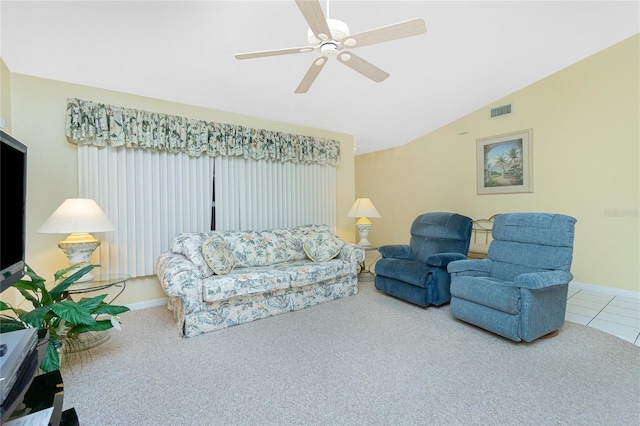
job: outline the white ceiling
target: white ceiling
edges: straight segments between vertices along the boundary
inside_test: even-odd
[[[309,53],[237,61],[233,54],[307,45],[308,26],[294,1],[171,1],[108,2],[86,1],[59,2],[0,1],[1,36],[0,55],[12,72],[107,89],[355,135],[357,155],[402,145],[635,34],[640,32],[640,1],[360,1],[330,0],[329,17],[345,21],[355,33],[422,16],[428,29],[424,35],[354,49],[355,53],[391,74],[387,80],[377,84],[331,58],[307,94],[293,93],[317,54]],[[320,0],[326,16],[327,0]]]

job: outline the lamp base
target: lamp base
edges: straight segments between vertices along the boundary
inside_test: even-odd
[[[58,247],[63,251],[68,258],[69,262],[69,266],[80,264],[77,268],[73,269],[69,274],[73,274],[74,273],[83,267],[89,265],[90,258],[93,252],[100,246],[101,242],[89,234],[87,233],[72,234],[65,240],[58,243]],[[90,272],[88,272],[75,282],[85,282],[93,280],[95,276]]]
[[[357,244],[364,247],[366,247],[370,246],[370,242],[368,241],[368,237],[371,226],[371,223],[356,223],[356,227],[357,227],[359,232],[360,240]]]

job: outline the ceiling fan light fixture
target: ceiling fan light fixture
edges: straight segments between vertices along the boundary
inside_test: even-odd
[[[322,54],[326,56],[330,56],[336,53],[337,53],[337,44],[333,42],[327,42],[322,44],[320,50]]]

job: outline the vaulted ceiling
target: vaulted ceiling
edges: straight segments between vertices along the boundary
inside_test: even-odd
[[[389,78],[377,84],[331,58],[306,94],[293,93],[318,53],[295,54],[238,61],[235,53],[306,46],[308,25],[294,1],[102,1],[0,1],[0,55],[12,72],[91,86],[355,135],[357,155],[402,145],[631,36],[640,32],[640,3],[636,1],[320,1],[325,15],[348,23],[351,34],[419,17],[426,21],[426,34],[359,48],[353,52],[390,74]]]

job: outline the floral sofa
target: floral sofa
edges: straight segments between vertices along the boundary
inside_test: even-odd
[[[212,231],[179,234],[173,238],[171,250],[160,255],[156,261],[156,273],[164,290],[169,297],[168,304],[182,336],[189,337],[290,311],[294,311],[344,297],[357,294],[357,271],[364,258],[364,251],[360,246],[342,241],[325,225],[310,225],[292,228],[261,231]]]

